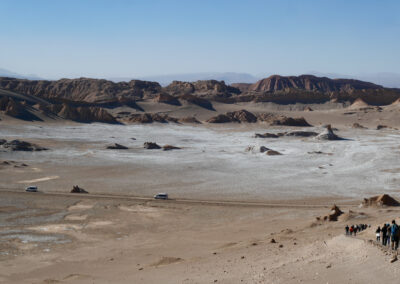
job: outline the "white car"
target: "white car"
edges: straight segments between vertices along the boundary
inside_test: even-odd
[[[168,198],[168,194],[166,193],[159,193],[155,195],[154,194],[154,199],[162,199],[167,200]]]
[[[37,186],[29,186],[24,190],[27,192],[37,192],[38,190]]]

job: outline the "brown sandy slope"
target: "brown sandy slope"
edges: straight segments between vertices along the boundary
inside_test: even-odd
[[[396,283],[400,270],[399,262],[390,263],[391,255],[386,254],[364,240],[374,238],[374,226],[392,218],[400,211],[378,210],[371,208],[363,209],[366,217],[345,221],[371,223],[373,227],[360,234],[358,239],[343,236],[343,228],[347,223],[342,221],[314,223],[315,217],[323,214],[330,210],[328,206],[304,206],[304,201],[292,202],[275,206],[213,205],[167,202],[143,201],[126,198],[104,198],[93,196],[54,195],[10,193],[1,191],[1,212],[18,216],[3,222],[3,236],[16,236],[9,229],[40,236],[60,236],[69,242],[60,243],[44,242],[39,243],[21,242],[15,237],[1,243],[3,253],[0,257],[0,282],[9,283],[216,283]],[[356,205],[341,205],[342,209],[359,210]],[[28,222],[24,221],[32,215],[38,217]],[[314,199],[313,204],[322,203]],[[272,237],[277,243],[271,243]]]

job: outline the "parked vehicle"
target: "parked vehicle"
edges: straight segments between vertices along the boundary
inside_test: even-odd
[[[164,199],[164,200],[168,199],[168,194],[166,193],[159,193],[153,196],[155,197],[153,198],[158,199]]]
[[[38,190],[37,186],[29,186],[24,190],[27,192],[37,192]]]

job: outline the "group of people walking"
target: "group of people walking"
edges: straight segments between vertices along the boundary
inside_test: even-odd
[[[346,225],[345,229],[346,235],[352,235],[356,236],[357,232],[359,232],[364,230],[369,227],[368,226],[367,224],[360,224],[356,225],[351,225],[349,228],[349,225]]]
[[[376,239],[378,242],[382,242],[382,245],[390,247],[390,242],[391,244],[391,248],[397,250],[398,248],[400,236],[400,229],[398,225],[396,224],[395,220],[392,220],[392,224],[387,223],[382,226],[382,227],[378,226],[376,230]]]

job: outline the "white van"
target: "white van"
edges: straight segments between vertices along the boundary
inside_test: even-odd
[[[29,186],[24,190],[27,192],[37,192],[38,190],[37,186]]]
[[[154,194],[154,199],[164,199],[164,200],[168,199],[168,194],[166,193],[159,193],[155,195]]]

